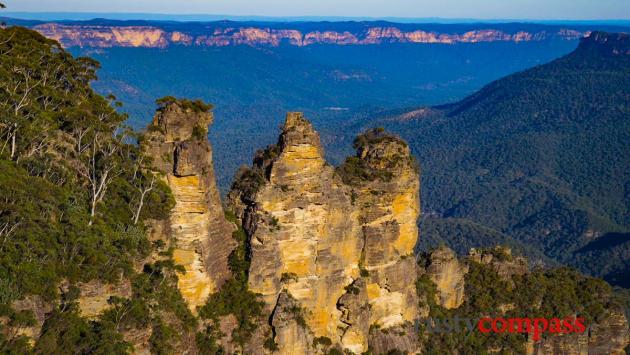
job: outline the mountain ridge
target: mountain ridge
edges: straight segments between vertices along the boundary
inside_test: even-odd
[[[628,34],[595,33],[584,39],[575,51],[550,63],[517,73],[489,84],[477,92],[456,103],[414,110],[373,121],[369,124],[382,124],[396,131],[409,141],[414,151],[429,168],[424,178],[426,208],[436,211],[445,219],[434,225],[432,219],[424,220],[425,229],[446,233],[444,224],[453,219],[453,236],[462,234],[456,233],[458,220],[463,218],[508,235],[523,243],[537,246],[556,261],[571,265],[620,285],[626,285],[630,266],[627,261],[630,254],[630,243],[626,240],[610,243],[611,235],[624,236],[630,228],[628,217],[630,177],[627,173],[630,163],[625,154],[629,149],[627,132],[630,96],[630,47]],[[459,241],[431,235],[454,246]],[[588,248],[590,242],[601,247]],[[597,242],[598,238],[604,238],[608,243]],[[602,251],[601,244],[609,246]]]
[[[94,19],[86,21],[43,21],[6,19],[8,23],[27,25],[48,37],[57,40],[66,47],[97,47],[106,48],[119,46],[125,47],[164,48],[172,45],[197,46],[227,46],[232,45],[275,46],[283,45],[306,46],[321,44],[350,45],[370,45],[388,43],[430,44],[435,43],[448,44],[463,43],[545,41],[554,39],[565,40],[576,40],[588,35],[591,31],[604,28],[622,31],[624,27],[593,25],[550,25],[519,23],[502,23],[424,24],[398,23],[386,21],[297,22],[233,21],[228,20],[208,22],[188,22]]]

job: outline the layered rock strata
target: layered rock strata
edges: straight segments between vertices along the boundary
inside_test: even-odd
[[[468,272],[468,266],[464,263],[459,261],[454,251],[448,248],[440,248],[430,253],[426,267],[426,273],[436,286],[437,290],[435,302],[446,309],[452,309],[460,307],[464,303],[465,285],[464,275]]]
[[[249,285],[251,290],[262,295],[272,320],[274,339],[282,353],[307,354],[315,351],[308,339],[329,339],[332,345],[356,353],[367,351],[370,344],[370,328],[383,330],[409,327],[417,316],[417,299],[415,291],[416,268],[413,250],[417,240],[416,220],[419,213],[418,188],[418,173],[408,164],[411,160],[409,150],[401,140],[370,142],[360,149],[357,157],[367,168],[381,170],[384,175],[397,177],[386,181],[375,180],[348,185],[339,173],[325,162],[318,134],[301,113],[289,113],[278,143],[257,154],[252,168],[242,172],[230,194],[231,204],[241,217],[250,240],[251,258]],[[304,331],[298,331],[291,317],[283,314],[288,298],[294,303],[293,310],[300,309]],[[391,341],[382,336],[376,343],[401,349],[399,341]],[[415,341],[407,341],[402,349],[415,350]],[[401,163],[391,164],[394,155]]]
[[[90,47],[99,48],[122,47],[164,48],[172,45],[221,47],[236,45],[269,46],[275,47],[285,44],[296,46],[306,46],[322,44],[347,45],[367,45],[387,43],[438,43],[445,44],[495,42],[519,42],[542,41],[551,39],[574,40],[590,35],[589,32],[568,29],[552,30],[543,30],[538,32],[518,31],[509,33],[498,29],[484,28],[458,33],[442,33],[434,31],[417,30],[407,30],[392,26],[375,26],[353,31],[321,28],[317,30],[307,31],[290,28],[275,28],[246,26],[224,27],[210,25],[200,32],[186,33],[186,28],[175,30],[151,26],[88,25],[76,24],[67,25],[55,23],[35,25],[34,29],[49,38],[56,40],[66,47]]]
[[[175,205],[166,224],[161,229],[174,246],[173,258],[176,264],[184,267],[186,272],[179,276],[178,287],[193,312],[199,306],[204,304],[210,294],[216,291],[229,276],[228,257],[236,244],[231,235],[233,227],[225,218],[215,180],[212,157],[212,149],[207,137],[208,126],[213,122],[213,114],[206,112],[199,112],[191,108],[185,108],[175,102],[162,107],[156,114],[143,143],[148,154],[153,160],[153,165],[156,170],[162,173],[175,198]]]

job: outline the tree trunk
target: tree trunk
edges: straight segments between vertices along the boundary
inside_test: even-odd
[[[12,161],[13,160],[15,156],[16,150],[16,138],[17,132],[15,132],[12,134],[11,143],[11,153],[10,157]]]

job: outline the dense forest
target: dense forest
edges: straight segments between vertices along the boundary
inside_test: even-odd
[[[553,62],[498,80],[458,103],[401,113],[394,113],[356,124],[357,131],[366,126],[381,125],[397,132],[408,141],[423,166],[423,207],[427,215],[422,222],[421,241],[428,247],[444,242],[463,253],[461,245],[492,244],[512,238],[510,243],[536,249],[555,261],[578,267],[585,272],[604,277],[614,283],[627,286],[630,279],[630,154],[630,61],[628,36],[596,33],[572,53]],[[535,259],[544,259],[532,251],[527,254]]]

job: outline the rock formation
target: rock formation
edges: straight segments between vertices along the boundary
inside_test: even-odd
[[[513,275],[525,275],[529,270],[527,259],[523,257],[514,257],[510,248],[499,246],[497,246],[492,249],[488,250],[474,249],[476,248],[471,249],[469,253],[469,259],[475,262],[491,266],[493,270],[497,272],[499,276],[506,280],[510,280]]]
[[[218,47],[236,45],[267,46],[275,47],[285,44],[296,46],[307,46],[321,44],[348,45],[369,45],[385,43],[440,43],[444,44],[494,42],[519,42],[542,41],[551,39],[574,40],[587,36],[589,32],[564,29],[556,30],[544,30],[537,32],[528,32],[524,30],[508,32],[498,29],[480,29],[459,33],[443,33],[418,29],[402,29],[396,26],[359,28],[342,31],[334,28],[323,28],[310,31],[304,31],[297,28],[278,28],[243,26],[232,26],[224,27],[220,24],[206,26],[204,30],[187,33],[190,29],[184,27],[174,30],[171,25],[167,30],[156,26],[135,26],[76,24],[45,23],[37,25],[33,28],[48,38],[57,40],[66,47],[92,47],[96,48],[129,47],[162,48],[175,45],[193,46],[209,46]]]
[[[594,354],[600,354],[621,355],[626,354],[625,349],[630,342],[630,335],[628,321],[623,313],[614,310],[608,317],[598,323],[592,325],[590,329],[590,333],[580,334],[550,336],[536,343],[529,338],[526,349],[526,355],[567,354],[585,355]]]
[[[460,307],[464,301],[464,291],[465,282],[464,277],[468,270],[468,266],[464,263],[459,261],[455,253],[449,248],[444,247],[431,252],[428,257],[428,261],[426,267],[426,272],[429,277],[435,284],[437,288],[436,299],[436,303],[447,309],[452,309]]]
[[[506,247],[498,246],[490,249],[471,249],[467,258],[458,259],[454,251],[446,247],[441,247],[422,256],[420,274],[425,273],[435,285],[436,295],[436,304],[441,307],[455,311],[461,308],[465,310],[469,305],[462,307],[467,299],[477,296],[467,293],[466,284],[467,273],[472,269],[473,263],[482,265],[510,285],[506,289],[517,286],[513,280],[529,275],[530,271],[526,259],[519,256],[513,256],[511,250]],[[525,354],[532,355],[562,354],[567,355],[610,354],[624,354],[624,348],[630,344],[630,330],[627,318],[616,303],[609,303],[604,298],[610,296],[602,296],[601,302],[606,305],[596,321],[586,325],[587,329],[584,333],[558,334],[548,334],[535,342],[531,334],[526,335]],[[503,315],[510,312],[511,316],[523,317],[525,306],[512,303],[504,303],[495,308]],[[499,351],[508,349],[499,347],[493,350]],[[428,334],[428,340],[436,334]]]
[[[274,339],[282,353],[313,353],[309,337],[330,339],[332,345],[357,353],[368,351],[368,346],[379,348],[387,346],[403,350],[416,351],[415,339],[401,341],[390,339],[403,331],[372,335],[370,328],[383,330],[405,328],[412,338],[411,325],[417,317],[417,299],[415,291],[416,267],[413,250],[417,240],[416,220],[419,214],[419,177],[412,165],[409,149],[402,141],[381,133],[377,136],[364,136],[356,158],[350,159],[372,173],[371,177],[354,176],[349,167],[339,173],[325,162],[318,134],[301,113],[289,113],[278,143],[257,154],[252,169],[241,172],[230,194],[231,204],[241,217],[250,239],[251,257],[249,284],[251,291],[262,294],[272,319]],[[298,331],[290,317],[282,313],[288,308],[302,310],[306,332]],[[296,307],[283,305],[289,297]],[[373,345],[369,338],[378,339]]]
[[[376,129],[359,136],[355,141],[357,156],[348,159],[340,169],[345,181],[353,187],[354,203],[358,211],[364,245],[361,262],[361,271],[366,282],[368,304],[370,309],[370,324],[373,330],[370,334],[370,348],[377,353],[385,353],[393,349],[412,352],[416,349],[414,340],[410,341],[404,337],[396,340],[394,334],[405,334],[413,337],[415,333],[411,326],[418,316],[418,300],[415,287],[417,276],[417,267],[413,251],[418,239],[417,220],[420,214],[419,187],[419,173],[406,142]]]
[[[175,198],[175,205],[166,224],[162,229],[174,246],[173,258],[176,264],[183,266],[186,272],[179,276],[178,287],[193,312],[197,306],[203,305],[210,294],[216,291],[229,276],[228,257],[235,246],[235,242],[230,235],[234,227],[226,220],[216,185],[212,159],[212,149],[207,138],[207,129],[214,119],[212,114],[178,102],[170,102],[158,110],[143,143],[148,155],[153,158],[153,165],[156,170],[162,173]]]

